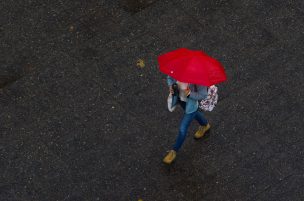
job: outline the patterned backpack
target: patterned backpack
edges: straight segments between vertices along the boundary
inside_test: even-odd
[[[213,86],[208,87],[208,94],[207,98],[200,101],[199,104],[199,108],[204,111],[212,111],[216,105],[218,100],[218,89],[215,85],[211,85]]]

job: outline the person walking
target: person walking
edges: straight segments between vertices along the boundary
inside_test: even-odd
[[[168,103],[169,110],[172,111],[178,103],[184,109],[184,113],[180,123],[178,135],[175,143],[172,148],[163,159],[163,163],[170,164],[175,160],[177,153],[181,147],[186,137],[188,128],[191,122],[195,119],[200,124],[199,128],[194,135],[195,139],[200,139],[210,130],[211,126],[200,110],[202,102],[204,107],[208,100],[208,88],[213,89],[214,85],[226,81],[227,77],[224,68],[220,62],[206,54],[205,52],[197,50],[190,50],[186,48],[179,48],[179,49],[168,52],[158,56],[159,69],[163,73],[167,75],[167,82],[172,100],[171,104]],[[206,111],[211,111],[213,107],[211,107]]]
[[[177,102],[173,103],[171,107],[174,107],[177,103],[183,108],[184,112],[179,128],[178,136],[177,136],[175,144],[165,157],[164,156],[163,162],[167,164],[171,164],[175,159],[177,153],[181,147],[187,135],[187,131],[192,121],[195,119],[200,125],[194,136],[197,140],[203,137],[205,133],[209,131],[211,127],[207,120],[199,109],[198,105],[199,105],[198,101],[207,98],[208,92],[208,88],[207,87],[194,84],[191,84],[178,81],[167,75],[167,83],[169,87],[169,91],[171,95],[177,95]],[[178,94],[174,94],[173,86],[177,86],[178,90]]]

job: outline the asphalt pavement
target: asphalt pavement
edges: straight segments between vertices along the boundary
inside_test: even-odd
[[[304,70],[304,3],[300,0],[253,0],[124,0],[118,1],[94,0],[15,0],[3,0],[0,5],[0,201],[139,201],[249,201],[304,201],[304,138],[303,134]],[[190,126],[187,138],[174,163],[169,166],[162,163],[162,159],[174,143],[182,113],[180,108],[171,114],[167,109],[166,99],[168,92],[164,75],[158,71],[157,55],[180,47],[202,50],[218,60],[224,65],[228,78],[228,82],[218,85],[220,100],[214,111],[205,115],[213,126],[210,135],[200,140],[194,140],[193,135],[198,125],[195,121]]]

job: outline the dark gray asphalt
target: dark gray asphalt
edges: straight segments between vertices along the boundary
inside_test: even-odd
[[[0,201],[126,201],[142,199],[148,201],[304,201],[304,138],[303,134],[304,70],[304,3],[300,0],[255,1],[243,0],[152,0],[148,1],[128,0],[115,1],[95,0],[15,0],[5,0],[0,3],[0,191]],[[160,161],[174,142],[182,112],[179,108],[174,114],[166,110],[167,89],[164,76],[158,70],[156,55],[180,47],[203,50],[223,63],[229,78],[228,82],[219,86],[221,100],[214,112],[206,114],[213,127],[211,135],[203,140],[194,141],[192,135],[198,124],[192,123],[189,134],[174,164],[168,167]],[[139,68],[136,64],[138,59],[145,60],[145,67]]]

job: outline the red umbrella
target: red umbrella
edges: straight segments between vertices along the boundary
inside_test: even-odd
[[[191,50],[185,48],[181,48],[176,50],[163,54],[158,57],[158,62],[160,67],[160,71],[170,76],[179,81],[188,83],[197,84],[205,86],[210,86],[228,80],[224,69],[220,62],[209,56],[205,53],[201,51],[197,51]]]

